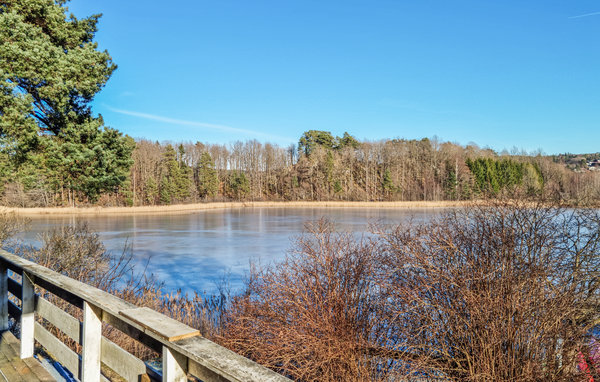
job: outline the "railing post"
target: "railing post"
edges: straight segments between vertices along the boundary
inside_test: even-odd
[[[81,382],[99,382],[101,374],[100,361],[101,363],[101,348],[102,322],[101,320],[102,310],[92,305],[84,300],[83,313],[82,353]]]
[[[35,298],[34,284],[29,274],[24,271],[22,273],[22,294],[21,298],[22,304],[21,327],[21,338],[20,357],[23,359],[33,357],[34,353],[34,317],[35,303],[34,296]]]
[[[173,351],[168,347],[163,345],[162,356],[162,372],[163,382],[180,382],[187,381],[187,358],[180,354]]]
[[[4,261],[0,261],[0,331],[5,331],[9,329],[8,304],[8,270]]]

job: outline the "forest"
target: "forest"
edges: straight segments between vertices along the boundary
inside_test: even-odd
[[[417,201],[470,200],[496,197],[517,191],[532,197],[552,198],[574,202],[596,200],[600,191],[600,172],[572,170],[556,157],[514,151],[499,153],[473,144],[464,146],[455,143],[426,138],[419,140],[393,139],[374,141],[359,141],[347,132],[341,137],[334,137],[330,132],[309,130],[300,137],[298,144],[284,147],[255,140],[237,141],[227,144],[180,142],[155,142],[145,139],[115,138],[112,152],[113,162],[119,164],[120,176],[102,176],[101,167],[88,174],[89,166],[77,166],[75,171],[67,171],[46,152],[39,156],[48,158],[34,163],[23,163],[14,171],[3,171],[2,205],[19,207],[86,205],[122,206],[162,205],[216,201]],[[104,158],[92,156],[90,160],[101,162]]]

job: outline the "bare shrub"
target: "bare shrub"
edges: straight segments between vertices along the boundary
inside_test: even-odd
[[[409,380],[414,381],[574,381],[589,377],[577,367],[578,362],[593,355],[591,332],[600,321],[599,297],[600,243],[598,214],[593,210],[572,210],[512,201],[448,211],[437,219],[422,223],[413,222],[377,230],[370,239],[358,239],[349,234],[333,233],[325,222],[312,226],[308,234],[299,239],[294,252],[281,264],[252,269],[245,293],[234,299],[226,316],[224,328],[218,339],[224,345],[296,380],[309,381]]]
[[[13,213],[0,212],[0,247],[3,247],[8,244],[10,240],[14,238],[17,234],[21,232],[27,224],[27,221]]]
[[[579,353],[589,355],[590,333],[600,320],[598,272],[600,268],[599,235],[599,216],[594,210],[569,210],[553,207],[512,202],[500,202],[490,207],[475,207],[453,211],[432,222],[416,225],[401,225],[390,231],[380,233],[387,247],[383,264],[387,270],[381,285],[386,289],[390,330],[399,350],[398,360],[407,366],[407,375],[458,381],[571,381],[583,378],[576,366]]]
[[[115,258],[108,252],[97,234],[91,230],[85,222],[79,222],[73,225],[62,226],[41,234],[40,239],[41,245],[40,249],[29,246],[21,248],[21,256],[69,277],[108,291],[124,286],[121,284],[126,282],[125,277],[131,275],[132,268],[131,263],[131,255],[126,247],[119,258]]]
[[[233,350],[295,379],[306,381],[343,381],[384,380],[388,371],[386,365],[367,353],[377,351],[386,340],[387,329],[378,307],[382,302],[377,283],[373,276],[377,274],[379,258],[377,243],[369,239],[358,239],[347,233],[334,233],[331,224],[323,220],[309,226],[307,234],[299,238],[293,251],[283,262],[269,267],[253,268],[247,286],[246,293],[233,299],[219,342]]]

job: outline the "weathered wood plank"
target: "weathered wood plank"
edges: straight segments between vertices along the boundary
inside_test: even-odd
[[[135,325],[133,325],[126,321],[121,317],[116,316],[105,311],[103,311],[103,321],[105,322],[151,349],[160,354],[162,350],[162,343],[157,339],[144,332],[142,328]]]
[[[23,379],[27,381],[44,382],[56,382],[54,378],[52,378],[48,371],[44,368],[40,362],[33,358],[27,358],[17,361],[16,356],[20,351],[20,341],[15,338],[11,333],[5,332],[2,338],[2,346],[7,345],[11,348],[11,354],[16,358],[10,362],[22,363],[22,368],[27,368],[28,370],[27,376]]]
[[[76,342],[80,343],[81,326],[81,322],[77,319],[40,296],[36,296],[36,313],[48,321]]]
[[[227,382],[230,380],[223,376],[218,374],[211,370],[189,359],[188,365],[189,373],[204,382]]]
[[[41,364],[40,362],[33,358],[27,358],[22,361],[30,368],[37,378],[38,381],[43,382],[56,382],[56,381]]]
[[[0,330],[4,331],[9,329],[8,302],[8,281],[7,264],[4,262],[0,262]]]
[[[193,370],[200,370],[200,366],[206,370],[214,373],[223,377],[228,381],[258,381],[281,382],[290,380],[285,377],[229,350],[203,337],[194,337],[170,343],[171,347],[175,350],[189,358],[190,362],[195,362],[197,365],[190,366],[190,371],[194,376]]]
[[[137,358],[106,338],[102,338],[102,361],[103,363],[128,381],[136,382],[140,380],[141,376],[146,375],[146,366],[143,361]]]
[[[38,323],[36,321],[35,326],[35,339],[54,357],[75,376],[80,375],[80,360],[79,355],[70,349],[70,348],[55,337]]]
[[[119,311],[120,315],[125,317],[140,325],[147,330],[156,334],[167,341],[175,341],[200,335],[199,330],[190,327],[180,322],[168,317],[149,308],[145,307],[139,308],[135,308]]]
[[[9,331],[2,333],[0,341],[0,369],[4,373],[6,378],[10,381],[39,382],[56,382],[39,362],[32,358],[20,359],[19,355],[20,351],[20,342]],[[0,381],[4,381],[4,378],[0,377]]]
[[[27,272],[23,272],[22,283],[22,295],[21,316],[20,320],[21,326],[21,336],[20,357],[21,359],[33,357],[34,353],[34,328],[35,296],[34,285]]]
[[[103,363],[127,380],[137,382],[140,375],[146,374],[146,367],[143,361],[134,356],[103,336],[102,338],[102,355],[101,359]],[[36,300],[37,304],[36,308],[39,315],[47,320],[68,336],[79,343],[82,323],[74,317],[54,305],[48,301],[38,296]]]
[[[187,381],[187,358],[180,354],[176,353],[171,349],[166,346],[163,346],[162,357],[162,366],[163,382],[183,382]]]
[[[81,380],[84,382],[99,382],[101,373],[101,349],[102,327],[102,320],[101,322],[102,313],[101,309],[87,302],[84,302],[83,317],[82,344],[82,367]]]

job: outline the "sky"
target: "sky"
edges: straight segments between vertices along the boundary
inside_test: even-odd
[[[561,0],[503,1],[467,0],[264,0],[174,0],[166,1],[144,0],[73,0],[66,5],[78,18],[102,12],[96,39],[101,50],[107,49],[118,67],[104,89],[94,98],[93,111],[102,115],[106,124],[134,137],[158,140],[227,143],[237,140],[255,139],[285,146],[296,142],[305,130],[325,130],[340,136],[346,131],[360,139],[375,140],[390,138],[419,139],[430,136],[464,145],[472,143],[499,151],[517,148],[531,152],[540,150],[547,154],[600,152],[600,1]]]

